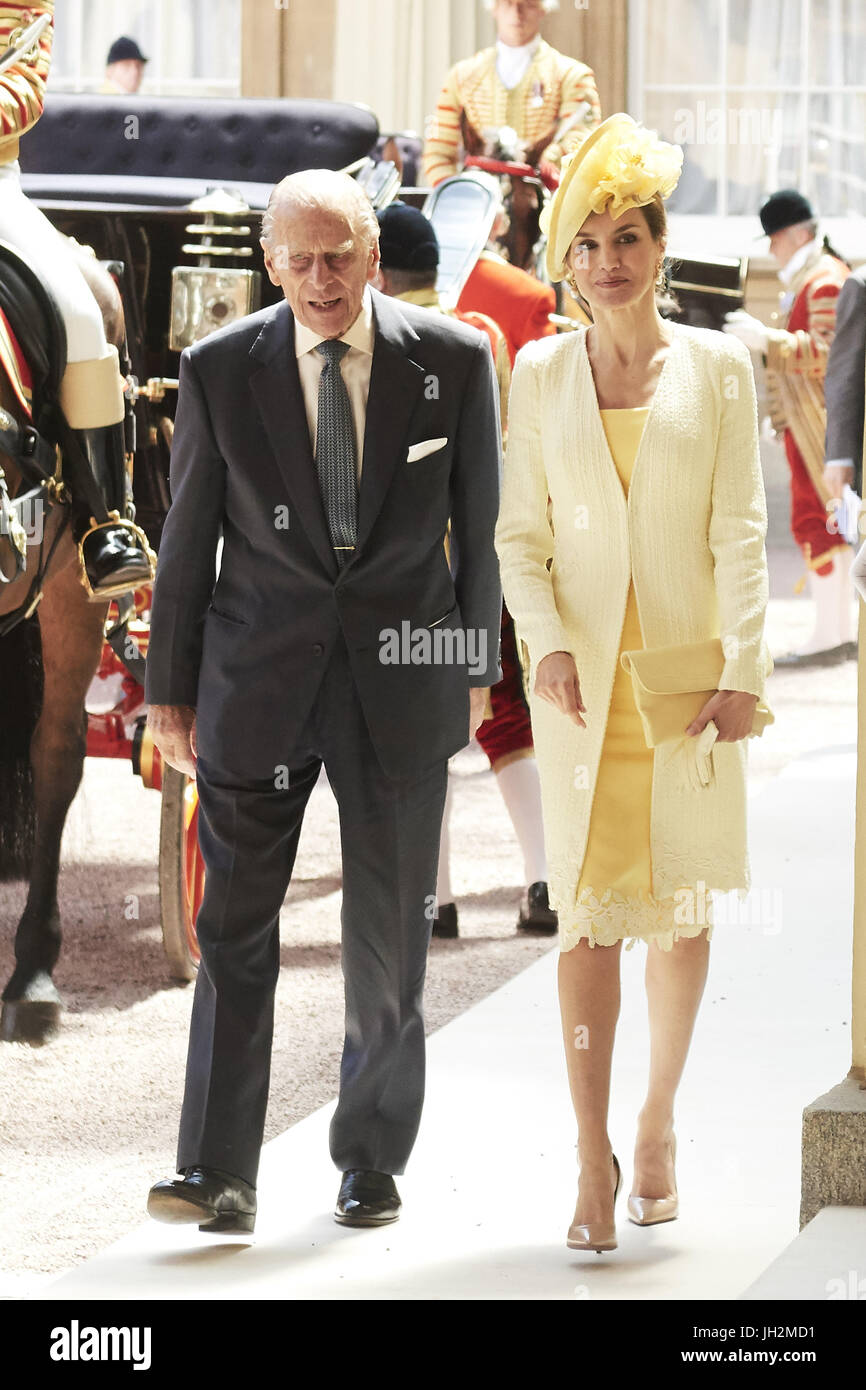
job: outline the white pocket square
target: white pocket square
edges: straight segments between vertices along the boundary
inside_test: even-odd
[[[448,442],[447,436],[444,438],[437,438],[416,443],[409,447],[406,461],[409,463],[416,461],[426,456],[443,448]]]

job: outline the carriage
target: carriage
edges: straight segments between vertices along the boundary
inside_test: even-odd
[[[396,193],[419,206],[426,204],[428,191],[414,186],[421,142],[405,136],[383,137],[369,108],[347,103],[283,100],[211,101],[55,95],[48,100],[41,120],[24,138],[20,157],[24,190],[62,232],[91,248],[115,280],[123,303],[131,420],[134,424],[134,488],[136,519],[156,552],[169,502],[168,478],[180,351],[213,330],[276,300],[279,295],[264,273],[259,238],[261,219],[272,185],[289,172],[311,167],[344,168],[363,181],[375,205],[384,206]],[[205,879],[197,841],[197,801],[194,781],[163,763],[146,727],[143,680],[148,638],[149,587],[111,604],[101,656],[87,694],[87,756],[126,759],[145,786],[162,793],[158,876],[163,937],[171,975],[186,981],[194,977],[198,962],[195,922]],[[3,1036],[43,1042],[57,1026],[60,1003],[50,996],[33,1009],[4,1006]],[[689,293],[701,294],[703,277],[726,309],[736,306],[725,277],[742,280],[742,265],[705,274],[693,265],[682,282]],[[536,171],[506,161],[474,163],[510,183],[536,180]],[[559,327],[568,328],[580,315],[562,314]]]
[[[273,184],[291,171],[314,166],[368,170],[380,135],[374,114],[360,105],[303,101],[201,101],[56,95],[48,100],[42,117],[21,144],[23,189],[60,231],[92,250],[119,289],[124,318],[128,411],[127,449],[132,453],[136,520],[156,551],[169,504],[169,466],[181,350],[209,332],[274,301],[278,295],[264,273],[259,238],[262,214]],[[183,981],[194,977],[198,962],[195,922],[205,880],[197,840],[196,784],[162,761],[146,727],[143,675],[147,649],[150,585],[111,603],[100,654],[95,648],[86,699],[86,755],[125,759],[146,786],[161,793],[159,880],[162,929],[170,973]],[[59,1020],[59,999],[49,977],[60,944],[55,880],[31,889],[16,939],[16,975],[25,956],[44,957],[19,999],[4,993],[2,1038],[41,1042],[52,1034]],[[47,523],[38,544],[27,545],[27,573],[19,575],[19,610],[0,607],[0,653],[15,676],[31,657],[23,634],[45,610],[55,533]],[[22,357],[27,313],[2,289],[27,269],[0,248],[0,307],[10,311],[3,323],[17,327]],[[41,304],[45,342],[34,332],[26,346],[33,355],[63,351],[48,303]],[[54,479],[47,505],[63,511],[63,483]],[[6,876],[28,877],[28,864],[14,864],[14,851]],[[9,695],[3,716],[6,741],[11,743]],[[383,192],[394,188],[394,173],[377,181]],[[9,822],[18,808],[4,802],[0,811]]]

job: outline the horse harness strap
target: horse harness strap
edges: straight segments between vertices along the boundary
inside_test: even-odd
[[[54,477],[57,467],[56,449],[31,425],[20,425],[10,413],[0,406],[0,450],[14,459],[25,477],[41,486]]]
[[[136,641],[128,632],[128,625],[135,612],[134,602],[131,593],[114,600],[118,609],[118,619],[105,633],[105,640],[131,676],[143,687],[145,681],[146,659]]]

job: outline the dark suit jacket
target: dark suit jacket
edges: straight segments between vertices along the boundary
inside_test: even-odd
[[[825,446],[825,460],[852,459],[854,463],[854,489],[862,496],[862,463],[864,436],[864,395],[866,391],[866,267],[860,267],[847,278],[838,296],[835,334],[828,358],[825,380],[825,400],[827,412],[827,428]]]
[[[376,334],[363,446],[357,549],[340,573],[327,531],[294,350],[294,318],[286,303],[249,316],[184,351],[171,464],[172,501],[160,547],[147,661],[146,697],[149,703],[196,705],[199,753],[209,764],[233,776],[263,778],[289,763],[340,629],[345,636],[357,688],[378,759],[389,776],[404,777],[459,750],[468,740],[469,685],[486,686],[499,680],[500,583],[493,542],[501,469],[496,381],[487,337],[446,317],[373,293]],[[437,627],[455,634],[440,650],[440,662],[388,664],[381,660],[384,630],[412,633]],[[471,630],[487,652],[483,669],[470,670],[473,652],[460,652],[461,630]],[[411,444],[445,438],[448,443],[422,458],[406,461]],[[442,543],[450,516],[456,558],[450,570]],[[214,587],[219,534],[223,537],[221,567]]]

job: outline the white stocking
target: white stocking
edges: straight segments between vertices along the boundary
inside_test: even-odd
[[[547,880],[547,865],[544,841],[539,774],[535,757],[516,758],[496,773],[498,784],[520,845],[524,860],[525,880],[527,885]]]

